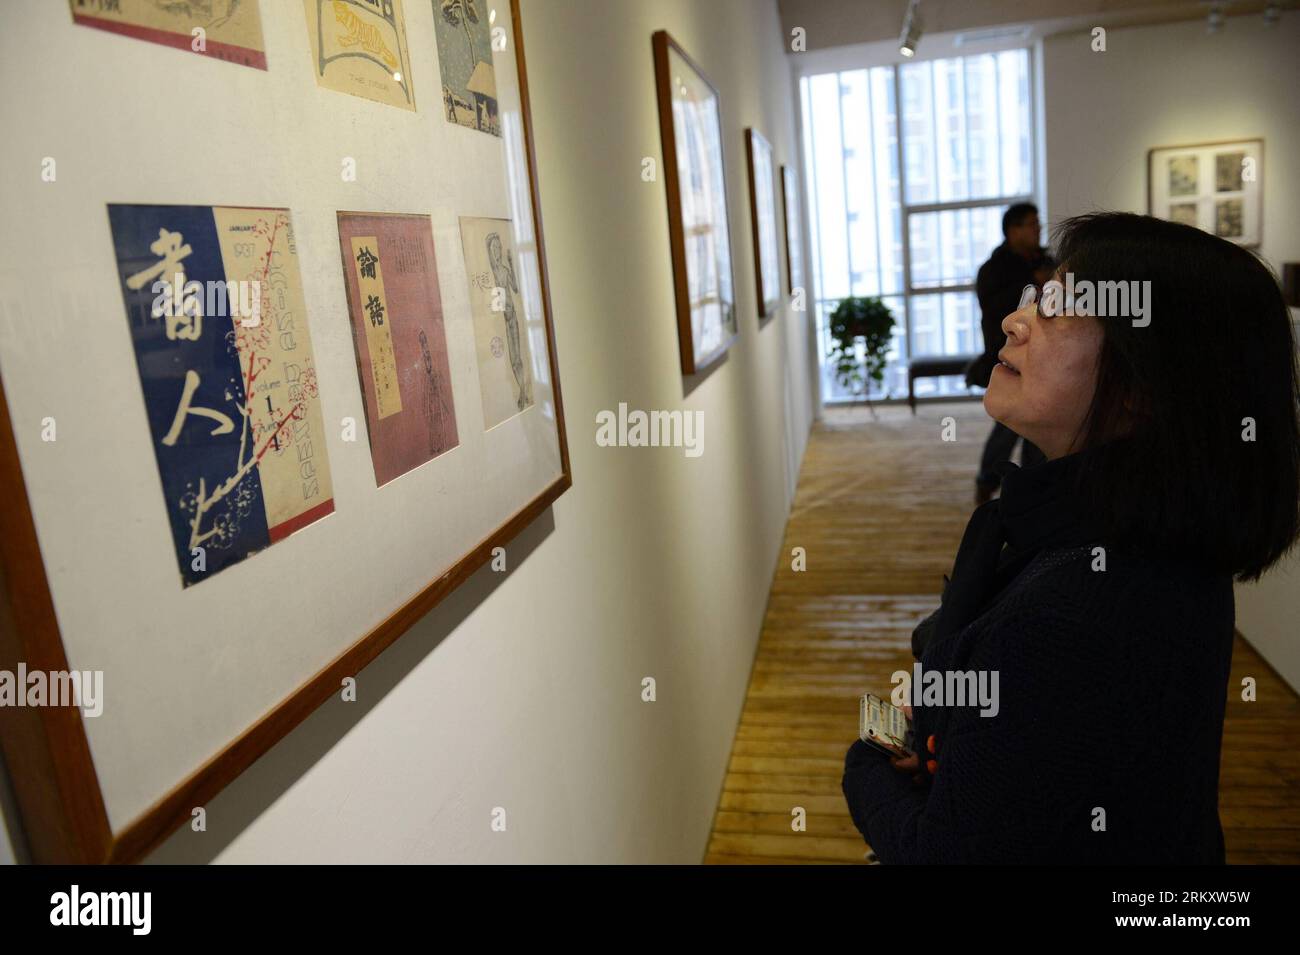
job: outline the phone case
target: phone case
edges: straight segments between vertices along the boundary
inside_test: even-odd
[[[871,694],[865,694],[860,701],[860,738],[865,742],[890,755],[907,757],[914,753],[913,731],[911,723],[902,710]]]

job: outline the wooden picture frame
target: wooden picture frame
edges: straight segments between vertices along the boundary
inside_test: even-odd
[[[772,317],[782,301],[777,224],[775,161],[772,146],[758,131],[751,127],[744,130],[748,171],[751,230],[754,251],[756,290],[759,316],[763,318]]]
[[[285,695],[205,760],[206,749],[193,757],[197,768],[182,776],[140,813],[120,812],[115,826],[92,748],[84,714],[76,706],[0,707],[0,740],[31,858],[38,863],[129,863],[139,861],[191,818],[191,808],[204,805],[330,698],[336,698],[345,677],[355,676],[548,508],[572,485],[542,226],[534,132],[527,83],[519,0],[510,0],[511,39],[518,78],[512,148],[528,178],[503,183],[503,196],[512,183],[518,186],[516,214],[528,219],[530,319],[537,335],[534,367],[549,374],[545,430],[556,439],[539,480],[519,487],[521,506],[498,519],[487,509],[486,532],[466,551],[453,544],[460,556],[399,603],[380,608],[377,625],[348,642],[347,632],[330,640],[345,648],[313,664],[308,679],[286,687]],[[37,512],[48,513],[51,494],[68,492],[43,487],[31,460],[31,399],[22,393],[28,380],[14,373],[0,386],[0,479],[7,491],[0,503],[0,671],[68,671],[68,640],[56,611],[60,566],[41,550],[62,543]],[[393,491],[372,485],[359,490],[353,480],[350,500],[340,501],[338,514]],[[98,289],[104,269],[96,270],[94,295],[109,303],[114,324],[121,323],[121,298],[113,287]],[[329,270],[319,267],[303,277],[319,286],[328,272],[342,286],[336,250],[329,249]],[[239,572],[231,571],[167,599],[186,599],[221,586]],[[101,501],[104,519],[115,527],[134,516],[113,510],[114,500]],[[273,561],[286,542],[244,562]],[[355,392],[329,398],[341,414],[353,398]],[[310,313],[308,319],[319,338],[328,316]],[[323,204],[308,214],[333,219],[337,206]],[[210,713],[171,714],[164,710],[156,714],[160,722]],[[433,35],[411,40],[427,52],[435,44]],[[135,49],[106,53],[104,58],[147,55]],[[17,372],[24,355],[11,356],[5,370]],[[489,138],[483,132],[460,128],[454,135]],[[87,218],[103,217],[103,205],[85,210]],[[339,301],[337,319],[347,323],[346,301]],[[290,72],[308,67],[287,60],[280,66]],[[357,109],[385,109],[358,99]],[[100,249],[99,232],[92,229],[92,249]],[[119,768],[113,779],[129,778],[130,771]],[[261,569],[284,571],[285,566],[267,563]],[[341,380],[337,356],[332,384]],[[344,108],[332,101],[321,111]],[[444,122],[435,106],[432,121]],[[258,83],[277,72],[257,74]],[[152,751],[140,764],[154,764]],[[59,445],[65,443],[61,418]],[[294,552],[300,560],[310,547]],[[135,745],[134,738],[114,747]],[[128,424],[135,431],[142,418]],[[159,514],[150,518],[161,528]],[[363,434],[357,446],[367,448]],[[313,625],[303,620],[304,633]]]
[[[1191,225],[1250,249],[1258,248],[1262,242],[1264,205],[1262,188],[1264,139],[1258,137],[1238,140],[1224,140],[1149,149],[1147,160],[1147,188],[1148,214],[1159,218]]]
[[[727,196],[720,100],[718,91],[680,45],[663,30],[653,33],[652,42],[661,133],[682,374],[697,375],[720,360],[739,334]],[[684,190],[684,183],[696,184],[690,191]]]
[[[797,174],[791,166],[782,163],[781,168],[782,198],[784,214],[787,291],[792,297],[803,282],[803,271],[801,209]]]

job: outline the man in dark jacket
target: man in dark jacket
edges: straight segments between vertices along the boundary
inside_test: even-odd
[[[1028,203],[1018,203],[1008,208],[1003,218],[1004,241],[980,268],[976,280],[976,291],[981,311],[981,323],[985,352],[967,369],[966,384],[987,388],[998,352],[1007,340],[1001,329],[1002,320],[1016,309],[1023,289],[1028,284],[1041,285],[1051,277],[1054,264],[1039,243],[1041,225],[1036,207]],[[976,504],[981,504],[992,498],[1001,483],[996,466],[1011,458],[1020,436],[996,421],[984,447],[977,479]],[[1021,456],[1022,467],[1043,461],[1042,452],[1028,441],[1024,441]]]

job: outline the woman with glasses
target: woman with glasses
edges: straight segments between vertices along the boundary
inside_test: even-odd
[[[1025,283],[1041,284],[1051,277],[1055,263],[1040,244],[1041,227],[1037,208],[1031,203],[1016,203],[1007,208],[1002,218],[1003,241],[978,270],[975,287],[981,315],[980,326],[985,350],[966,368],[966,385],[987,389],[997,361],[996,355],[1003,341],[1000,325],[1005,315],[1015,308],[1016,299]],[[1044,460],[1041,450],[996,420],[982,448],[976,480],[975,506],[989,501],[997,492],[1001,483],[1000,465],[1012,458],[1019,444],[1021,466],[1030,467]]]
[[[1218,814],[1219,758],[1234,628],[1233,581],[1254,581],[1280,560],[1300,534],[1300,432],[1295,341],[1287,307],[1275,278],[1252,253],[1194,228],[1133,214],[1106,213],[1069,219],[1057,230],[1057,280],[1074,298],[1029,289],[1001,325],[1006,337],[983,402],[991,416],[1042,449],[1048,461],[1028,470],[1006,465],[1001,497],[975,509],[937,611],[917,628],[912,645],[923,672],[939,673],[938,692],[911,696],[917,755],[888,757],[857,741],[848,753],[842,786],[856,825],[884,863],[1223,863],[1225,850]],[[981,675],[997,690],[993,707],[951,690]],[[1104,287],[1105,298],[1078,293]]]

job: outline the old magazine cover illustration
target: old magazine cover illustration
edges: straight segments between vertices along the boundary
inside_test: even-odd
[[[182,583],[191,586],[332,512],[334,505],[316,377],[293,230],[288,210],[195,206],[112,205],[108,207],[120,281]]]
[[[533,405],[532,354],[525,325],[525,311],[521,299],[511,221],[503,219],[461,217],[460,224],[474,327],[477,362],[486,428],[490,428]]]
[[[497,101],[490,20],[492,13],[483,0],[433,0],[435,29],[445,117],[450,122],[499,136],[501,132]]]
[[[79,24],[264,70],[268,68],[257,0],[70,0],[73,20]]]
[[[430,217],[424,215],[338,213],[340,242],[350,314],[376,481],[380,486],[457,446],[458,434]]]
[[[319,86],[414,111],[416,106],[411,74],[402,0],[304,0],[315,75]]]

